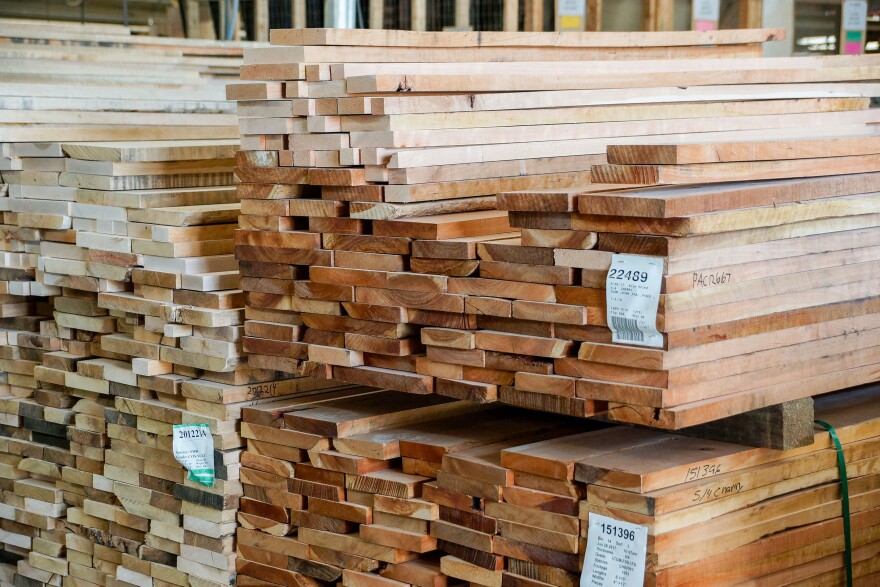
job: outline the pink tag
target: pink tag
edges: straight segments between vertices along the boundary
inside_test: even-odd
[[[861,42],[846,42],[844,52],[848,55],[859,55],[863,53],[863,46]]]

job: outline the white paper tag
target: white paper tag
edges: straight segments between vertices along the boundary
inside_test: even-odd
[[[693,0],[692,5],[692,20],[699,21],[718,21],[720,17],[720,0]]]
[[[590,512],[589,517],[588,539],[583,569],[580,579],[580,587],[640,587],[644,585],[647,544],[647,527],[621,521]]]
[[[662,258],[634,255],[614,254],[606,280],[606,316],[608,325],[612,332],[612,342],[658,347],[663,347],[663,338],[656,328],[656,323],[663,269],[663,262]]]
[[[189,472],[188,479],[209,487],[213,486],[215,477],[213,447],[213,442],[210,429],[208,424],[173,425],[173,452],[175,459],[183,465]]]
[[[866,0],[847,0],[843,3],[842,18],[842,30],[853,30],[860,31],[865,30],[867,23],[868,4]]]
[[[586,2],[575,0],[558,0],[557,7],[557,13],[561,16],[584,16],[586,13]]]

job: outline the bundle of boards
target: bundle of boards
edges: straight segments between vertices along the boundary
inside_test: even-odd
[[[773,219],[739,231],[779,224],[777,237],[753,240],[792,265],[748,264],[750,280],[786,275],[817,259],[847,278],[841,297],[869,284],[839,260],[856,247],[847,238],[872,238],[873,214],[864,184],[873,180],[870,97],[879,94],[880,65],[873,57],[759,60],[761,42],[781,37],[779,31],[581,35],[418,33],[379,31],[273,31],[274,47],[247,49],[241,82],[227,89],[239,109],[222,99],[224,78],[237,71],[243,47],[0,23],[0,59],[8,72],[0,91],[0,493],[0,587],[251,587],[324,585],[441,587],[461,582],[498,587],[574,587],[582,563],[588,515],[593,511],[649,526],[648,582],[681,585],[702,580],[698,555],[718,564],[718,582],[838,583],[842,565],[837,477],[827,433],[797,451],[777,452],[581,420],[595,414],[673,428],[817,391],[771,395],[767,401],[728,386],[717,407],[676,413],[675,386],[614,380],[635,373],[667,374],[677,349],[702,345],[705,356],[728,352],[730,368],[750,364],[708,329],[668,331],[664,350],[613,344],[604,321],[603,261],[611,243],[678,239],[699,246],[713,214],[753,223],[749,186],[706,188],[698,198],[663,197],[659,215],[637,207],[680,188],[640,188],[642,183],[672,183],[703,163],[683,143],[739,140],[758,160],[771,144],[790,153],[808,143],[776,144],[781,139],[813,138],[803,163],[772,166]],[[839,429],[852,479],[856,572],[868,582],[876,574],[875,485],[876,389],[820,398],[816,413]],[[860,377],[870,369],[868,339],[872,300],[848,298],[828,309],[791,312],[791,322],[743,321],[736,332],[746,344],[798,345],[797,353],[831,342]],[[210,488],[189,477],[174,455],[174,426],[207,425],[216,479]],[[811,203],[785,208],[807,184],[815,200],[837,197],[827,230]],[[828,170],[812,159],[834,154],[847,177],[787,180]],[[808,236],[822,239],[804,260],[775,241]],[[637,205],[629,215],[578,208],[611,197]],[[698,181],[741,181],[735,170],[710,168]],[[721,538],[699,545],[713,516],[734,550]],[[809,355],[817,370],[836,365],[834,357]],[[858,264],[867,265],[873,248],[858,241]],[[827,136],[850,136],[826,154]],[[704,211],[673,207],[686,201],[708,205]],[[667,250],[636,251],[677,260]]]
[[[316,586],[336,583],[351,587],[434,587],[460,584],[527,587],[578,586],[590,514],[598,514],[647,526],[649,535],[645,585],[842,585],[844,543],[837,456],[829,434],[817,427],[813,444],[796,450],[776,451],[623,426],[611,426],[506,407],[354,387],[243,410],[242,434],[249,440],[240,469],[244,492],[238,517],[238,585]],[[835,428],[847,463],[854,577],[865,586],[880,578],[880,519],[877,446],[880,441],[879,387],[875,386],[818,398],[815,414]]]
[[[266,81],[229,85],[227,96],[238,101],[242,142],[236,174],[243,209],[235,246],[250,315],[243,346],[261,366],[361,385],[523,407],[582,417],[606,412],[614,419],[673,429],[870,381],[875,349],[861,317],[870,313],[872,243],[861,240],[875,230],[876,123],[880,111],[868,108],[880,67],[877,56],[768,59],[752,57],[758,43],[779,34],[773,31],[730,31],[633,35],[484,35],[463,57],[469,34],[275,30],[271,47],[246,50],[242,78]],[[604,288],[612,252],[662,256],[665,264],[658,323],[665,336],[662,350],[610,343]],[[639,184],[698,183],[699,187],[658,188],[676,201],[705,201],[707,208],[655,217],[617,204],[646,200],[654,188],[635,189]],[[773,371],[797,358],[799,369]],[[822,356],[827,343],[837,344],[831,357]],[[699,154],[722,161],[705,165]]]
[[[511,224],[523,227],[523,235],[554,233],[562,240],[577,233],[594,235],[597,244],[593,250],[577,250],[559,242],[551,252],[547,269],[580,271],[580,288],[569,288],[558,301],[586,306],[592,325],[563,333],[572,355],[556,360],[554,375],[517,377],[515,387],[533,394],[569,394],[596,401],[608,401],[611,419],[677,430],[734,414],[875,381],[879,356],[874,322],[877,318],[877,248],[872,240],[878,236],[878,137],[805,140],[611,146],[608,151],[609,164],[592,168],[597,181],[672,185],[556,194],[531,192],[500,195],[498,205],[510,211]],[[663,269],[656,324],[664,339],[661,348],[637,347],[640,331],[613,343],[606,323],[606,283],[615,254],[648,256]]]
[[[0,53],[4,74],[0,97],[0,207],[3,212],[0,326],[2,338],[2,429],[0,441],[2,507],[2,583],[23,587],[218,586],[233,583],[235,517],[241,492],[238,470],[243,441],[238,430],[241,406],[333,386],[333,382],[276,377],[276,372],[249,368],[240,348],[244,311],[231,235],[240,212],[232,172],[238,132],[232,105],[223,99],[225,78],[237,74],[243,46],[110,34],[84,27],[22,27],[0,22]],[[174,425],[205,424],[210,435],[215,482],[209,488],[189,479],[172,454]]]

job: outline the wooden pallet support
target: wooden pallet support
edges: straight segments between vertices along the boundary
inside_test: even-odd
[[[368,15],[368,20],[369,28],[374,29],[379,29],[384,28],[384,0],[370,0],[368,7],[369,12]]]
[[[743,28],[760,28],[763,24],[763,0],[739,0],[738,13],[738,27]]]
[[[733,416],[695,427],[678,430],[679,434],[720,441],[779,450],[789,450],[809,445],[813,442],[814,403],[812,398],[804,398]]]
[[[502,16],[503,30],[513,32],[518,30],[519,12],[519,0],[504,0],[502,9],[503,11]]]
[[[586,11],[586,30],[588,31],[597,32],[602,30],[603,8],[603,0],[587,0]]]
[[[675,30],[674,15],[675,4],[674,0],[643,0],[643,18],[642,22],[643,30],[650,31],[670,31]]]

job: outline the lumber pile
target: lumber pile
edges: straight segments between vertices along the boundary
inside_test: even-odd
[[[477,448],[564,435],[572,429],[572,422],[510,409],[491,407],[434,396],[409,395],[395,391],[349,388],[243,410],[242,434],[249,440],[242,458],[241,478],[244,492],[238,516],[238,582],[266,582],[278,585],[317,585],[335,581],[347,586],[372,585],[445,585],[448,581],[439,561],[440,551],[460,552],[457,539],[436,525],[455,529],[456,514],[443,499],[456,493],[443,484],[473,482],[464,476],[440,472],[441,464],[450,455],[468,454]],[[468,504],[464,509],[477,502],[462,494]]]
[[[706,142],[643,146],[609,146],[609,163],[592,169],[598,181],[622,181],[628,185],[617,190],[571,192],[563,197],[534,191],[499,195],[499,206],[510,211],[511,224],[523,228],[523,239],[551,232],[565,238],[577,233],[595,235],[595,248],[584,251],[559,242],[544,250],[553,268],[580,271],[579,286],[557,289],[557,301],[586,307],[589,325],[556,332],[573,346],[569,356],[556,359],[552,376],[517,376],[515,387],[532,394],[560,394],[609,403],[610,419],[676,430],[771,405],[871,382],[875,377],[877,356],[872,323],[876,318],[874,237],[878,230],[877,172],[876,137],[777,141]],[[643,255],[657,261],[662,280],[655,326],[663,336],[654,347],[632,346],[647,343],[644,331],[619,324],[614,342],[607,324],[606,283],[611,272],[625,278],[624,271],[609,271],[616,254]],[[636,183],[682,184],[652,187],[630,187]]]
[[[554,36],[489,35],[463,60],[461,49],[468,35],[367,31],[272,31],[272,47],[246,50],[241,83],[229,85],[227,96],[238,101],[242,142],[236,175],[243,208],[236,246],[250,313],[243,346],[261,366],[367,386],[487,402],[501,400],[517,406],[583,417],[603,413],[612,401],[612,417],[675,429],[766,405],[740,402],[686,421],[652,417],[655,408],[672,407],[664,395],[666,368],[643,365],[661,351],[618,351],[605,324],[603,281],[608,268],[575,261],[615,252],[648,252],[609,248],[606,232],[641,233],[640,219],[614,230],[577,215],[576,197],[664,179],[643,173],[613,174],[605,151],[623,145],[650,147],[693,142],[753,142],[848,136],[855,146],[872,142],[878,112],[868,108],[880,67],[878,58],[761,59],[741,56],[753,43],[768,37],[768,31],[721,31],[711,38],[695,33],[642,34],[635,49],[623,49],[629,34],[572,35],[559,47]],[[877,162],[866,156],[843,170],[815,167],[809,175],[873,170]],[[603,348],[612,357],[593,369],[592,348]],[[746,179],[748,166],[740,163],[740,175],[724,175],[723,181]],[[813,164],[805,160],[789,168],[789,178]],[[639,413],[616,408],[622,403],[645,406]],[[869,200],[847,201],[854,215]],[[597,46],[606,47],[607,58],[596,57]]]
[[[275,372],[248,367],[240,348],[244,310],[232,248],[232,230],[240,210],[229,183],[229,144],[178,142],[168,146],[165,142],[64,145],[71,167],[98,172],[80,175],[73,220],[86,223],[53,266],[49,257],[40,258],[46,268],[55,267],[65,295],[55,297],[55,323],[69,328],[64,349],[44,362],[39,381],[62,386],[67,395],[97,402],[106,430],[92,439],[97,452],[89,470],[79,466],[70,473],[85,485],[80,505],[68,512],[68,521],[77,525],[93,545],[72,538],[79,551],[92,557],[79,559],[81,578],[101,585],[113,581],[141,585],[159,581],[184,587],[192,580],[225,586],[234,580],[233,540],[240,487],[238,472],[242,441],[237,428],[242,407],[335,384],[303,378],[278,381]],[[173,454],[174,425],[207,425],[213,446],[214,482],[209,489],[190,479]],[[182,161],[163,161],[169,153]]]
[[[105,46],[94,46],[102,40],[91,30],[76,32],[66,28],[24,26],[14,21],[0,21],[0,60],[3,64],[4,84],[0,91],[0,184],[5,184],[0,201],[3,210],[4,260],[2,281],[16,281],[9,294],[44,297],[61,294],[55,279],[44,280],[36,277],[38,251],[47,246],[50,250],[45,257],[68,259],[57,250],[73,243],[73,229],[96,233],[93,218],[81,218],[74,227],[74,203],[81,173],[67,170],[60,142],[195,140],[235,139],[234,120],[222,98],[222,78],[235,72],[241,57],[242,46],[186,48],[187,40],[176,45],[161,39],[115,35]]]
[[[11,68],[0,92],[0,496],[0,585],[61,587],[382,586],[574,587],[582,564],[591,512],[649,527],[649,584],[698,582],[700,556],[719,566],[718,581],[836,582],[840,575],[839,503],[833,453],[824,431],[810,447],[780,452],[581,419],[606,412],[611,419],[674,429],[870,380],[874,281],[863,272],[873,259],[874,112],[868,108],[880,67],[875,57],[757,60],[761,44],[779,31],[548,36],[303,30],[273,32],[273,46],[246,50],[240,83],[228,86],[239,117],[222,98],[224,78],[237,69],[242,47],[138,38],[81,36],[62,30],[11,29],[0,22],[0,60]],[[876,389],[818,399],[817,414],[839,428],[851,470],[859,577],[874,575]],[[614,251],[663,257],[662,349],[613,342],[605,321],[606,258]],[[689,273],[722,250],[748,279],[692,284]],[[674,323],[677,300],[722,311],[706,324]],[[194,435],[207,446],[202,464],[183,467],[177,444]],[[685,371],[698,378],[709,361],[728,370],[717,381],[654,379]],[[710,516],[724,531],[702,544]],[[743,178],[742,163],[757,163],[763,175]],[[783,310],[756,310],[763,298],[778,300]],[[791,365],[790,375],[753,367]],[[653,186],[695,179],[700,187]],[[674,363],[696,351],[702,363]],[[810,273],[802,284],[785,285],[797,273]]]
[[[841,503],[836,454],[828,433],[816,427],[815,443],[800,449],[776,451],[622,426],[610,426],[490,405],[351,387],[243,410],[242,434],[249,439],[240,468],[244,495],[238,515],[238,581],[245,584],[316,585],[335,582],[350,586],[452,585],[458,582],[492,586],[521,585],[570,587],[577,584],[583,563],[589,515],[598,514],[646,526],[649,533],[646,585],[813,584],[839,584],[843,573]],[[866,580],[877,575],[877,497],[878,388],[874,386],[817,398],[816,416],[834,426],[841,440],[848,469],[856,577]]]
[[[242,441],[237,429],[241,407],[334,384],[306,379],[278,381],[275,372],[248,368],[240,350],[244,309],[231,237],[239,212],[232,174],[236,132],[231,106],[223,100],[223,78],[238,72],[242,45],[211,45],[140,37],[104,39],[48,29],[43,35],[0,27],[0,59],[10,66],[0,93],[0,176],[4,184],[3,338],[3,466],[5,563],[16,564],[12,581],[17,585],[140,586],[228,585],[234,578],[234,519],[241,487],[237,477]],[[194,423],[208,427],[216,482],[209,488],[189,479],[173,453],[173,426]]]
[[[842,509],[837,456],[828,433],[818,427],[814,444],[803,448],[783,452],[704,442],[695,453],[692,439],[669,435],[659,441],[631,441],[629,448],[580,460],[575,466],[575,478],[587,483],[587,496],[580,506],[581,520],[593,512],[649,526],[647,585],[725,585],[746,583],[773,585],[844,585]],[[834,427],[842,443],[849,479],[849,502],[853,550],[853,574],[856,584],[874,584],[880,577],[877,476],[877,385],[816,398],[816,416]],[[651,457],[662,451],[662,463]]]

